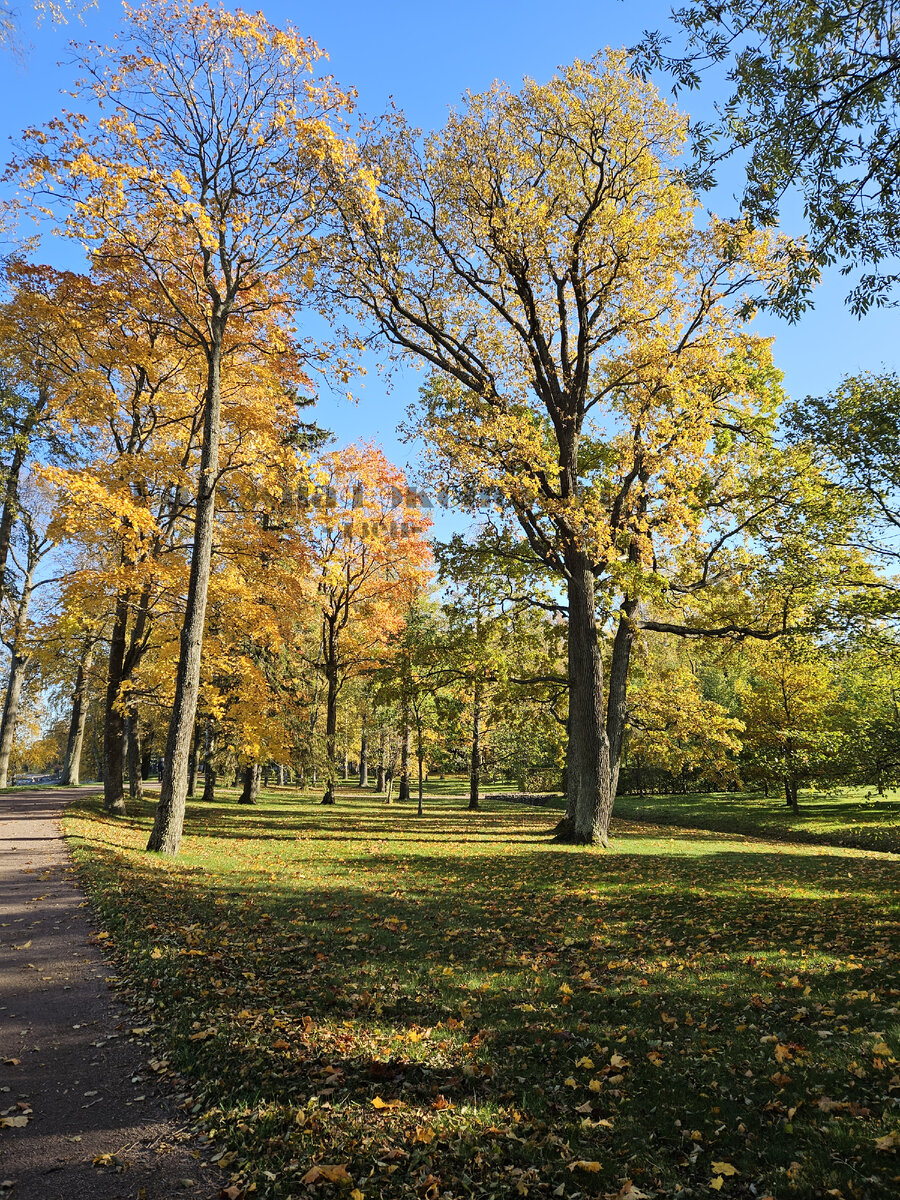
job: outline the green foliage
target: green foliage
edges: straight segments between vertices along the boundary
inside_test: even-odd
[[[851,292],[850,303],[857,313],[888,300],[898,280],[895,257],[900,249],[898,149],[900,145],[900,44],[895,0],[730,0],[691,0],[672,15],[685,34],[684,44],[673,52],[660,32],[646,34],[636,58],[644,71],[662,67],[672,72],[679,87],[699,88],[709,69],[724,64],[732,94],[719,106],[718,120],[697,129],[698,175],[709,184],[716,163],[733,152],[747,153],[746,182],[740,205],[756,223],[776,225],[786,191],[799,189],[810,231],[811,261],[800,272],[786,310],[796,316],[815,277],[814,265],[839,263],[846,273],[860,266],[866,272]]]

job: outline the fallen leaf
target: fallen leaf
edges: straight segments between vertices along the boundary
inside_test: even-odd
[[[723,1185],[724,1181],[722,1176],[715,1176],[710,1182],[709,1186],[714,1190],[720,1191]]]
[[[18,1115],[0,1118],[0,1127],[11,1127],[20,1128],[25,1127],[28,1123],[29,1119],[29,1115]]]
[[[373,1108],[378,1110],[387,1109],[396,1109],[402,1106],[402,1101],[398,1099],[394,1099],[386,1101],[377,1095],[371,1102]]]
[[[733,1165],[728,1162],[712,1162],[711,1168],[714,1173],[725,1176],[733,1176],[740,1173]]]
[[[590,1173],[598,1173],[601,1168],[600,1162],[594,1160],[590,1161],[584,1160],[576,1160],[568,1164],[568,1168],[571,1172],[577,1169]]]
[[[893,1132],[884,1136],[875,1139],[875,1148],[881,1151],[893,1152],[900,1148],[900,1133]]]
[[[322,1180],[329,1182],[353,1182],[344,1165],[329,1165],[321,1164],[312,1167],[301,1179],[302,1184],[310,1185]]]

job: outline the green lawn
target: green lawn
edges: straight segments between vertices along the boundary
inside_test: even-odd
[[[687,828],[695,828],[878,850],[900,853],[900,790],[891,790],[879,797],[874,789],[842,787],[826,792],[802,791],[799,798],[800,814],[795,818],[780,794],[766,798],[760,793],[720,793],[637,797],[633,795],[616,798],[616,814],[628,820],[651,821]]]
[[[182,855],[172,862],[144,855],[151,806],[121,822],[102,816],[98,802],[78,797],[66,820],[77,863],[102,917],[102,938],[113,947],[122,984],[141,1013],[152,1069],[185,1077],[186,1107],[223,1156],[222,1165],[247,1195],[266,1197],[421,1198],[702,1196],[879,1199],[900,1192],[900,1062],[898,897],[900,859],[884,855],[620,823],[611,853],[553,845],[546,833],[557,813],[488,799],[481,813],[468,814],[460,801],[431,799],[424,815],[356,792],[330,810],[307,798],[279,793],[250,811],[231,802],[191,807]]]

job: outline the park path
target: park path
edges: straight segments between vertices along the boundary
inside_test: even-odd
[[[71,792],[56,788],[0,794],[0,1088],[0,1114],[29,1117],[25,1126],[0,1127],[0,1200],[169,1200],[180,1196],[202,1200],[220,1193],[216,1168],[205,1167],[187,1142],[185,1125],[156,1090],[141,1047],[129,1035],[134,1022],[111,994],[105,979],[112,969],[91,937],[94,931],[84,895],[76,886],[58,819]],[[92,1160],[104,1154],[117,1156],[112,1166],[94,1166]]]

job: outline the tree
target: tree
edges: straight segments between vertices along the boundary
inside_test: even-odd
[[[706,466],[716,452],[717,430],[736,430],[724,458],[737,458],[742,437],[765,423],[752,415],[771,401],[756,394],[768,349],[743,331],[748,287],[775,287],[786,264],[779,251],[738,223],[711,220],[703,229],[695,226],[696,201],[674,168],[685,136],[685,120],[625,69],[624,54],[612,53],[567,67],[545,86],[529,81],[517,95],[496,83],[487,93],[470,97],[442,131],[422,140],[394,113],[369,148],[380,178],[381,220],[376,224],[354,209],[345,213],[339,292],[376,323],[390,344],[432,368],[416,430],[430,440],[438,471],[475,505],[485,486],[527,539],[530,553],[566,590],[569,637],[569,836],[576,842],[606,841],[621,749],[627,670],[644,579],[669,557],[669,544],[700,530]],[[619,614],[607,706],[598,634],[598,588],[601,625]]]
[[[687,37],[679,51],[670,51],[668,36],[647,32],[635,58],[643,71],[663,67],[673,74],[678,87],[698,88],[708,70],[724,63],[731,95],[719,105],[717,122],[700,127],[697,141],[700,172],[711,183],[715,164],[735,152],[747,152],[746,183],[739,203],[756,223],[777,224],[785,195],[794,188],[800,193],[810,233],[810,264],[840,263],[844,272],[869,268],[849,294],[853,310],[862,314],[873,304],[886,303],[899,278],[895,260],[900,247],[900,172],[897,165],[900,146],[900,42],[896,5],[890,0],[798,0],[692,0],[671,14]],[[801,273],[791,312],[815,276],[808,270]]]
[[[801,784],[815,778],[836,750],[840,737],[836,681],[827,655],[808,638],[781,639],[776,645],[763,648],[755,647],[750,657],[749,670],[737,688],[745,731],[743,735],[744,753],[757,768],[782,780],[787,804],[795,814],[799,811],[798,790]]]
[[[404,476],[374,445],[359,445],[325,455],[319,464],[320,490],[310,498],[308,543],[311,562],[308,598],[315,614],[318,644],[309,664],[323,676],[325,688],[325,748],[326,782],[323,804],[335,803],[338,698],[345,682],[378,666],[388,651],[388,638],[403,626],[404,612],[427,577],[431,550],[423,537],[431,521],[410,496]]]
[[[288,327],[290,302],[310,285],[320,254],[319,235],[333,193],[346,185],[367,192],[367,181],[356,172],[351,149],[334,128],[351,101],[331,80],[312,78],[320,49],[291,28],[277,29],[262,16],[176,0],[130,9],[126,29],[115,50],[99,56],[91,46],[78,52],[88,82],[77,95],[99,109],[99,120],[73,112],[26,136],[34,151],[20,168],[35,190],[52,181],[51,216],[65,203],[67,232],[91,243],[101,257],[135,262],[156,280],[166,301],[173,331],[202,355],[205,376],[201,452],[193,482],[195,501],[193,547],[163,785],[148,848],[175,855],[180,844],[197,699],[219,477],[222,389],[234,349],[252,341],[260,322]]]
[[[54,545],[42,529],[37,505],[26,503],[19,506],[18,527],[21,531],[21,544],[17,551],[14,534],[10,555],[19,576],[17,583],[4,597],[0,617],[3,627],[2,641],[10,653],[10,662],[0,725],[0,788],[6,787],[25,677],[35,647],[31,639],[30,612],[35,589],[50,580],[36,580],[36,571]]]
[[[804,401],[791,405],[788,411],[788,426],[794,438],[807,440],[824,456],[829,470],[845,488],[859,495],[867,510],[870,537],[866,540],[882,554],[895,559],[900,552],[895,540],[900,529],[900,376],[893,374],[863,374],[845,377],[833,392],[821,398],[807,397]]]

